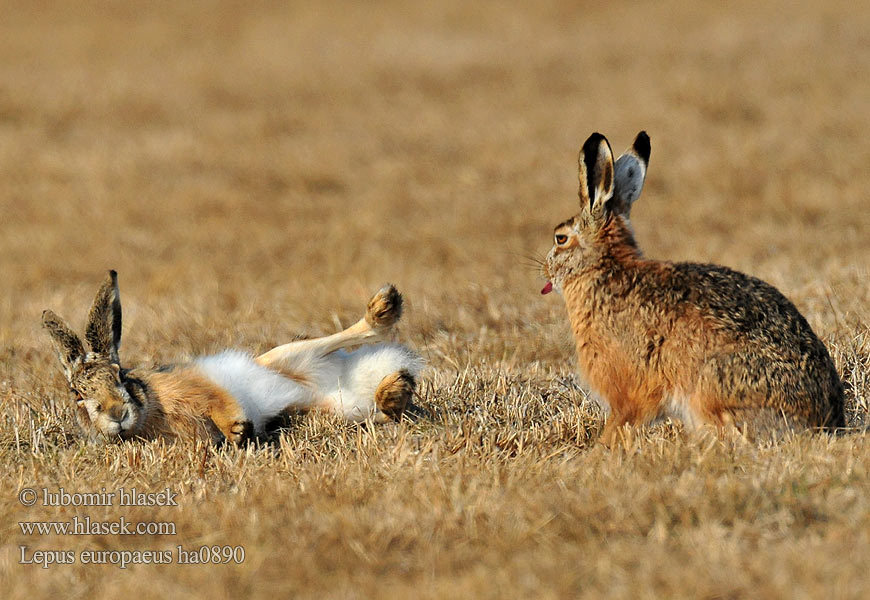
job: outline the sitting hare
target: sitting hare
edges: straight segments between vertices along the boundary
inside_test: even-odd
[[[845,426],[843,386],[829,353],[794,305],[770,284],[721,266],[657,261],[643,257],[634,239],[628,215],[642,188],[650,154],[649,136],[641,131],[630,149],[614,163],[608,140],[598,132],[590,136],[579,153],[580,213],[555,227],[554,242],[543,268],[549,280],[541,293],[557,290],[564,296],[576,345],[581,373],[592,395],[609,416],[601,440],[610,444],[618,428],[626,424],[642,424],[669,417],[682,420],[689,429],[707,423],[719,428],[731,424],[751,434],[806,428],[836,428]]]
[[[81,340],[62,319],[50,311],[43,312],[43,325],[51,337],[76,400],[78,423],[91,435],[125,439],[173,436],[196,427],[216,440],[225,439],[237,444],[263,432],[267,421],[286,411],[329,410],[355,423],[369,419],[379,422],[399,418],[414,393],[415,378],[423,368],[422,359],[404,346],[382,342],[347,353],[344,348],[380,341],[401,317],[402,297],[393,286],[385,286],[370,300],[365,317],[348,329],[330,336],[281,345],[256,358],[236,349],[194,359],[188,363],[155,369],[127,369],[120,366],[121,307],[116,273],[112,270],[98,292],[88,317],[85,338],[92,351],[86,353]]]

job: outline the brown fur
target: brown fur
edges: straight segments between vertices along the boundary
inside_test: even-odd
[[[608,194],[585,201],[585,191],[613,189],[612,182],[583,182],[584,164],[598,164],[582,153],[598,150],[607,162],[610,148],[603,136],[592,145],[588,140],[581,155],[581,213],[555,228],[557,234],[570,236],[566,242],[554,245],[547,259],[546,272],[562,288],[577,347],[579,366],[588,386],[610,406],[611,414],[602,438],[609,441],[623,424],[643,424],[665,416],[685,415],[692,425],[737,426],[754,431],[774,431],[783,429],[843,427],[843,387],[829,354],[795,307],[774,288],[759,280],[718,266],[654,261],[642,257],[626,220],[630,204],[610,204]],[[611,171],[605,168],[599,170],[605,178]]]
[[[386,329],[391,327],[399,321],[402,315],[403,309],[403,298],[396,288],[391,285],[387,285],[371,298],[368,304],[365,319],[369,326],[375,329]]]
[[[86,340],[94,352],[108,357],[114,363],[119,363],[118,351],[121,333],[121,307],[116,272],[112,269],[98,291],[95,300],[89,313],[85,335]]]
[[[198,415],[210,419],[227,440],[237,444],[244,441],[244,434],[250,434],[250,427],[246,426],[245,416],[237,400],[223,389],[207,379],[193,367],[182,367],[168,372],[155,372],[145,375],[144,380],[154,395],[161,412],[169,421],[184,420],[190,415]]]
[[[52,338],[58,357],[68,376],[75,361],[84,356],[84,348],[79,338],[62,319],[50,310],[43,311],[43,326]]]
[[[412,374],[403,370],[383,378],[375,393],[375,401],[378,409],[386,418],[380,420],[390,420],[399,421],[406,408],[410,403],[414,393],[416,383]]]

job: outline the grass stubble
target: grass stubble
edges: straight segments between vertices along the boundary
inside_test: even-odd
[[[870,338],[868,96],[868,14],[841,2],[686,7],[676,3],[618,3],[581,9],[556,1],[512,8],[454,2],[411,8],[387,3],[376,8],[330,2],[313,5],[113,4],[16,3],[0,23],[0,277],[0,516],[0,571],[5,597],[363,597],[862,598],[870,587],[870,451],[867,444]],[[612,452],[595,445],[602,418],[579,386],[562,303],[537,295],[541,282],[526,258],[546,252],[552,226],[575,211],[575,150],[592,129],[604,131],[619,149],[642,127],[651,133],[653,152],[647,187],[632,216],[639,241],[650,257],[723,263],[772,282],[793,300],[828,346],[846,384],[848,419],[856,432],[840,436],[801,434],[767,445],[686,433],[670,422],[632,433]],[[396,283],[409,301],[400,336],[431,364],[418,393],[426,417],[385,427],[349,427],[321,415],[297,420],[267,447],[215,448],[197,440],[92,446],[78,439],[63,377],[38,322],[42,309],[51,307],[80,327],[95,287],[106,268],[119,269],[125,321],[122,358],[128,365],[166,362],[232,345],[257,352],[300,335],[325,334],[356,318],[369,293],[386,280]],[[173,550],[178,546],[244,545],[243,565],[58,565],[48,569],[19,564],[20,550]],[[18,489],[161,491],[178,491],[178,507],[22,507]],[[176,536],[24,536],[18,521],[71,519],[173,521]]]

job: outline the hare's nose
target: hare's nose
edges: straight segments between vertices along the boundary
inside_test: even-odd
[[[113,406],[109,412],[109,416],[112,420],[120,423],[122,421],[126,418],[128,410],[126,406]]]

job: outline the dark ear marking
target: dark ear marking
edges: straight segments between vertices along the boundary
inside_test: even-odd
[[[595,200],[595,189],[596,185],[595,178],[595,169],[598,158],[598,154],[600,143],[606,138],[601,134],[596,132],[588,137],[582,148],[581,162],[585,168],[585,175],[586,199],[588,200],[590,210]]]
[[[614,187],[614,171],[613,158],[609,143],[603,135],[597,132],[591,135],[584,143],[580,153],[578,162],[580,186],[579,194],[582,207],[595,210],[600,204],[601,208],[612,196]]]
[[[648,135],[645,131],[640,131],[637,135],[633,145],[633,149],[639,158],[643,163],[645,167],[648,166],[651,153],[650,139]]]
[[[120,296],[117,281],[117,274],[114,270],[110,270],[106,279],[97,292],[93,305],[89,313],[85,336],[88,343],[94,352],[108,356],[114,363],[119,363],[119,357],[118,353],[121,334],[121,309]]]

